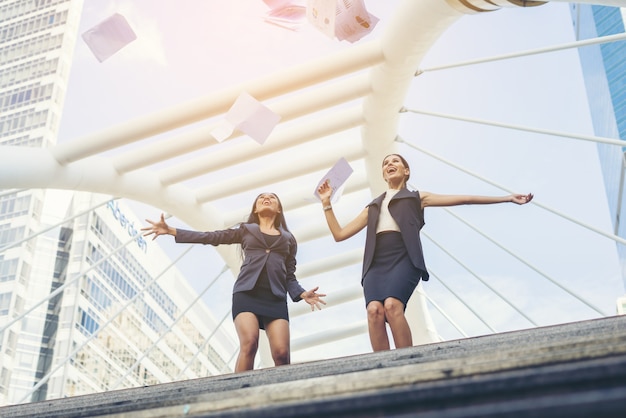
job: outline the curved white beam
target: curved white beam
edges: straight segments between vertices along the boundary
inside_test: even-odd
[[[179,164],[161,170],[158,175],[164,185],[174,184],[211,172],[225,168],[231,165],[254,159],[313,140],[362,125],[364,121],[361,108],[355,107],[341,110],[328,116],[283,129],[278,129],[271,134],[263,146],[251,140],[238,145],[236,155],[229,149],[217,151],[211,154],[210,159],[205,156],[194,158]]]
[[[323,309],[330,309],[341,304],[357,300],[363,300],[363,291],[361,286],[357,281],[356,283],[350,284],[343,288],[332,292],[332,293],[325,297],[327,304]],[[295,317],[312,313],[309,304],[289,304],[289,311],[290,317]]]
[[[58,163],[65,164],[155,135],[188,125],[225,112],[229,109],[241,92],[245,91],[260,101],[285,94],[367,68],[382,60],[379,42],[372,41],[328,56],[318,60],[289,68],[256,80],[225,89],[208,97],[198,99],[142,117],[83,138],[62,143],[50,149]]]
[[[336,145],[336,154],[325,154],[321,153],[314,158],[310,155],[304,155],[291,158],[288,164],[282,164],[281,170],[276,170],[275,166],[268,167],[264,170],[260,170],[255,172],[251,171],[238,177],[229,178],[219,183],[214,183],[201,188],[196,193],[196,198],[199,203],[207,202],[251,190],[269,184],[281,181],[315,171],[324,170],[336,163],[337,155],[341,155],[348,160],[362,158],[365,154],[365,150],[353,146],[355,145],[349,143]]]
[[[541,6],[550,2],[554,2],[573,3],[568,0],[545,0],[541,1],[525,0],[445,0],[449,6],[461,13],[468,14],[475,14],[485,12],[490,12],[495,11],[501,8],[526,7],[532,7]],[[625,7],[623,0],[580,0],[575,3],[581,3],[620,7]]]
[[[323,332],[312,334],[295,339],[291,343],[291,347],[292,351],[295,351],[317,345],[331,342],[356,336],[361,335],[367,332],[367,321],[360,321],[352,324],[334,326],[332,330],[328,330]]]
[[[290,96],[278,102],[266,105],[270,110],[279,115],[281,124],[301,116],[311,114],[365,96],[370,90],[370,82],[368,73],[361,73],[347,79],[342,79],[339,84],[335,83],[318,86],[314,89],[304,91],[300,95]],[[126,172],[150,165],[217,144],[211,133],[216,126],[214,124],[152,144],[148,147],[142,147],[113,158],[113,164],[118,172]],[[269,153],[273,148],[268,146],[273,133],[261,149],[256,145],[257,152]],[[179,172],[184,171],[189,162],[182,164],[171,169]],[[237,131],[229,139],[243,135]]]
[[[363,258],[363,253],[362,249],[356,249],[350,251],[323,258],[323,260],[319,260],[303,264],[298,266],[298,279],[305,279],[311,276],[327,272],[352,265],[361,263]],[[294,235],[298,236],[296,231],[294,231]]]
[[[206,228],[223,226],[221,214],[207,205],[198,205],[192,190],[182,184],[163,188],[156,175],[146,170],[139,170],[123,175],[118,174],[107,159],[100,157],[91,157],[63,166],[58,163],[47,149],[24,147],[5,147],[0,147],[0,188],[8,188],[8,184],[14,184],[18,187],[88,191],[120,197],[125,197],[157,207],[171,214],[186,214],[185,223]],[[191,206],[194,210],[190,211]]]
[[[382,38],[382,44],[385,62],[372,68],[372,93],[364,99],[364,117],[366,121],[362,130],[363,147],[369,151],[365,161],[373,196],[377,195],[387,187],[382,179],[380,168],[382,157],[397,150],[394,141],[396,136],[399,112],[404,103],[406,92],[421,61],[430,48],[447,28],[463,15],[448,5],[445,1],[432,0],[414,1],[409,0],[402,3],[387,26]]]
[[[313,190],[301,188],[285,193],[281,193],[280,199],[283,206],[286,210],[290,211],[310,205],[313,197]],[[368,185],[365,173],[358,171],[353,174],[345,185],[343,196],[349,195],[351,193],[367,189]],[[231,210],[224,215],[224,225],[231,226],[237,224],[248,215],[250,210],[250,206],[246,206],[237,209]],[[297,237],[299,242],[302,239],[298,233]]]

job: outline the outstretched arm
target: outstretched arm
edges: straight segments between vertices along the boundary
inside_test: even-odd
[[[466,195],[443,195],[426,192],[420,192],[422,208],[430,206],[450,206],[474,204],[490,204],[511,202],[520,205],[530,202],[534,196],[532,193],[526,194],[513,194],[506,196],[488,196]]]
[[[332,209],[330,201],[330,197],[332,193],[332,189],[327,179],[318,189],[318,193],[324,207],[324,212],[327,223],[335,241],[342,241],[351,237],[363,229],[367,225],[368,209],[366,208],[354,219],[344,227],[340,225]]]
[[[147,236],[154,234],[153,240],[157,238],[158,236],[163,235],[169,235],[176,236],[177,232],[176,228],[170,227],[165,221],[164,214],[162,213],[159,221],[153,221],[146,219],[146,222],[152,225],[141,229],[141,231],[148,231],[142,235]]]

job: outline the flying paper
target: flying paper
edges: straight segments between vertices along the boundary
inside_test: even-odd
[[[356,42],[366,35],[371,32],[380,19],[368,13],[363,0],[307,0],[307,20],[315,27],[328,36],[340,40],[346,40],[350,42]]]
[[[125,18],[121,15],[117,13],[111,16],[82,34],[82,38],[99,62],[103,62],[114,54],[137,38],[135,34]]]
[[[371,15],[366,9],[363,0],[340,0],[339,5],[335,25],[335,35],[339,41],[346,40],[353,43],[359,40],[363,37],[371,32],[379,20],[376,16]]]
[[[211,135],[219,142],[221,142],[230,136],[235,129],[239,130],[261,144],[263,144],[273,129],[279,121],[281,117],[272,111],[246,92],[242,92],[227,113],[224,120],[215,128],[211,131]]]
[[[337,0],[307,0],[306,15],[309,22],[316,28],[331,38],[334,38],[335,34],[335,28],[336,6]]]
[[[318,183],[315,189],[314,195],[319,200],[321,200],[317,191],[322,184],[328,180],[332,189],[331,196],[331,202],[337,202],[342,193],[344,184],[351,174],[352,174],[353,170],[346,159],[342,157],[322,178]]]
[[[264,0],[264,2],[270,9],[266,14],[264,21],[290,30],[298,30],[306,20],[306,7],[304,4],[304,0]]]

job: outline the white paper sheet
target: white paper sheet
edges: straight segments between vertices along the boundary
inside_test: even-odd
[[[313,194],[319,200],[321,200],[318,191],[317,191],[322,184],[328,180],[332,189],[331,196],[331,202],[335,202],[339,200],[343,191],[343,187],[348,178],[354,171],[346,159],[342,157],[321,179],[318,183]]]
[[[345,40],[352,43],[359,40],[371,32],[379,20],[376,16],[371,15],[367,10],[363,0],[307,0],[307,19],[309,23],[331,38],[336,38],[341,41]]]
[[[125,18],[120,14],[116,13],[111,16],[82,34],[82,38],[99,62],[103,62],[110,57],[137,38],[135,34]]]
[[[363,0],[342,0],[338,2],[337,15],[335,26],[335,35],[339,41],[344,40],[353,43],[370,33],[378,22],[378,18],[368,13]]]
[[[337,0],[307,0],[306,10],[306,14],[308,22],[325,34],[331,38],[335,38],[335,25]]]
[[[242,92],[228,111],[223,121],[211,131],[211,135],[219,142],[221,142],[229,137],[235,129],[239,130],[261,144],[263,144],[274,128],[280,120],[280,116],[272,111],[246,92]]]

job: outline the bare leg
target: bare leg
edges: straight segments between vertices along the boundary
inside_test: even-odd
[[[404,314],[404,305],[400,300],[390,297],[384,300],[384,311],[393,336],[395,347],[398,348],[408,347],[412,346],[412,337],[411,330]]]
[[[275,366],[290,364],[290,337],[289,322],[284,319],[275,319],[265,325],[266,333],[268,337],[271,353]]]
[[[253,369],[254,365],[254,360],[258,349],[259,335],[259,324],[256,315],[250,312],[241,312],[235,317],[234,322],[238,336],[240,345],[240,349],[235,368],[235,372],[239,372]]]
[[[386,328],[384,307],[382,303],[378,301],[371,301],[367,306],[368,330],[373,351],[381,351],[390,349],[389,341]]]

